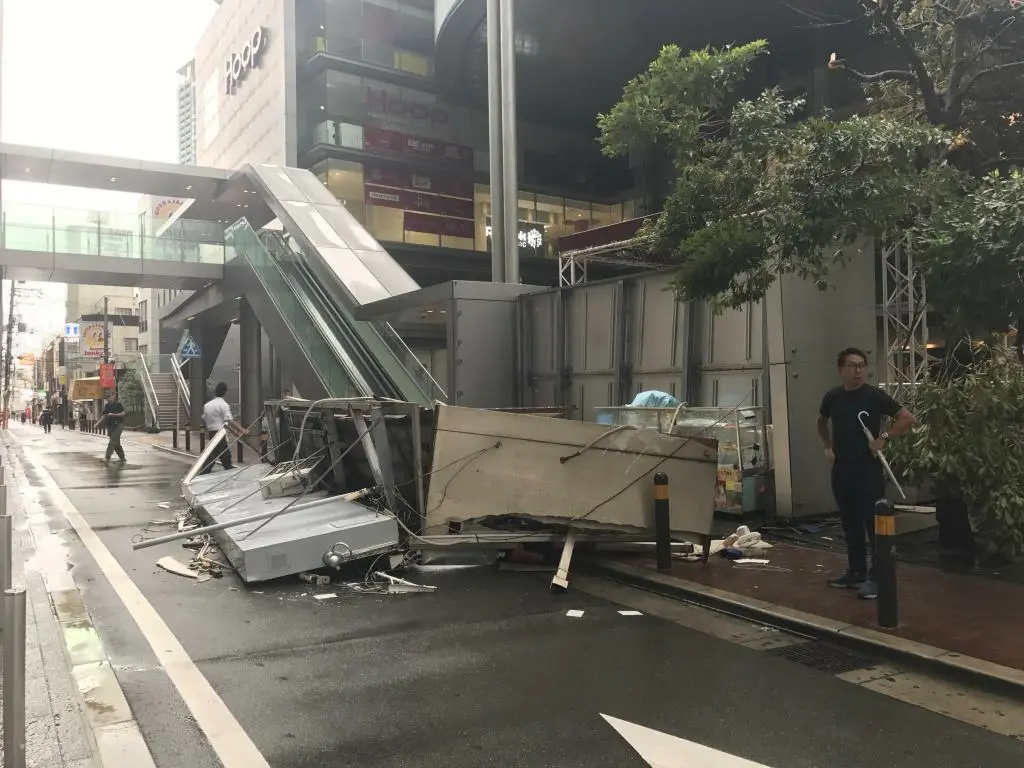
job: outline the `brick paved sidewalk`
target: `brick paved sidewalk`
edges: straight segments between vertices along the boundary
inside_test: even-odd
[[[898,568],[900,626],[895,630],[882,630],[876,625],[877,603],[857,599],[854,591],[831,589],[826,584],[827,576],[844,571],[847,562],[843,554],[779,543],[762,555],[769,560],[768,565],[740,565],[715,556],[706,564],[675,561],[670,575],[687,581],[850,625],[858,626],[1018,670],[1024,670],[1024,610],[1024,586],[965,574],[947,573],[932,567],[899,563]],[[617,559],[657,573],[654,559],[640,557],[631,559]]]

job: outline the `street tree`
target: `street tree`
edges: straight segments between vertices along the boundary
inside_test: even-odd
[[[749,100],[737,95],[755,62],[768,53],[766,42],[687,53],[668,45],[646,71],[626,85],[621,101],[598,119],[604,152],[612,156],[658,147],[674,166],[676,182],[660,216],[641,233],[647,246],[670,256],[679,267],[674,286],[682,299],[708,300],[720,309],[758,300],[781,275],[794,274],[827,287],[833,268],[856,256],[854,245],[864,237],[908,237],[928,282],[930,303],[948,327],[983,332],[1003,328],[1024,308],[1021,274],[1024,251],[1019,244],[1019,165],[1024,164],[1020,75],[1024,73],[1024,6],[1007,0],[882,0],[852,4],[905,67],[863,71],[850,66],[839,50],[827,62],[836,77],[852,77],[865,87],[865,109],[855,117],[836,121],[827,114],[798,120],[804,103],[772,88]],[[999,285],[997,300],[977,294],[978,285]],[[853,23],[852,19],[819,18],[820,24]]]

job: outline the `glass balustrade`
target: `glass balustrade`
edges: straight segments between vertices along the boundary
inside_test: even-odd
[[[102,212],[73,209],[67,209],[8,202],[4,204],[0,225],[0,247],[15,250],[201,264],[224,265],[226,253],[224,242],[223,223],[181,219],[169,224],[165,220],[119,212]]]

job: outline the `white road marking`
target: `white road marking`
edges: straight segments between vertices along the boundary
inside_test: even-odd
[[[52,498],[76,532],[150,645],[158,661],[181,696],[224,768],[270,768],[269,764],[163,620],[98,536],[44,468],[35,450],[25,450]]]
[[[566,616],[572,618],[579,618],[584,616],[584,610],[572,609],[566,612]]]
[[[651,768],[768,768],[766,766],[713,749],[709,747],[610,716],[603,714],[600,715],[619,733]]]

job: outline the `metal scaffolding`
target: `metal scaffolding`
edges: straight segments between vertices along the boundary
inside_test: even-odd
[[[915,268],[913,254],[902,236],[884,241],[881,248],[883,337],[886,359],[885,382],[887,390],[899,401],[903,402],[912,395],[915,385],[927,378],[929,365],[927,307],[927,299],[923,275]]]
[[[637,270],[658,269],[666,266],[669,262],[658,260],[649,250],[637,247],[641,241],[635,237],[628,240],[603,244],[559,253],[559,286],[564,287],[587,283],[588,277],[588,265],[593,262],[633,268]]]

